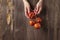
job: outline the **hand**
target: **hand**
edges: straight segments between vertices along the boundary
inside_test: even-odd
[[[42,8],[42,0],[38,0],[40,1],[37,3],[35,8],[34,11],[35,14],[39,14],[41,12]]]
[[[30,13],[30,6],[28,2],[27,1],[23,1],[24,5],[25,16],[28,18],[29,18],[28,13]]]

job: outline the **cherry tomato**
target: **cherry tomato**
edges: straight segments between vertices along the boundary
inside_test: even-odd
[[[35,23],[35,21],[30,20],[29,23],[32,27]]]
[[[34,23],[34,28],[37,29],[39,29],[41,27],[40,23],[36,23],[35,25]]]
[[[42,22],[42,20],[39,16],[37,19],[36,17],[36,22],[38,22],[38,23]]]
[[[29,18],[32,18],[30,19],[34,18],[35,14],[34,12],[29,12],[31,13],[28,13]]]

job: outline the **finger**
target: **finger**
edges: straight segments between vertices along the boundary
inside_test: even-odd
[[[37,6],[36,13],[37,15],[38,12],[38,8]]]
[[[28,13],[28,8],[26,7],[25,11],[26,9],[26,13]]]
[[[29,9],[25,8],[25,15],[28,19],[29,18],[28,15],[28,10]]]
[[[30,13],[30,7],[27,8],[28,13]]]
[[[37,8],[38,7],[35,7],[34,12],[36,12]]]
[[[40,6],[38,6],[37,9],[37,14],[41,13],[40,12]]]
[[[34,10],[35,15],[37,12],[37,5]]]
[[[38,15],[41,11],[41,8],[39,8],[38,13]]]
[[[29,18],[27,14],[25,12],[25,16],[28,18]]]

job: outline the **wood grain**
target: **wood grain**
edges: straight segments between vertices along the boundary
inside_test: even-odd
[[[7,1],[6,0],[2,0],[1,6],[3,6],[1,8],[3,9],[1,13],[0,14],[1,15],[0,18],[0,39],[3,40],[60,40],[59,36],[60,38],[60,0],[43,0],[43,9],[41,13],[42,14],[37,15],[45,19],[43,20],[42,24],[42,28],[37,30],[35,29],[34,28],[34,27],[29,26],[28,21],[30,20],[26,18],[24,14],[24,6],[22,0],[13,0],[13,4],[15,8],[12,14],[13,16],[13,30],[11,31],[10,27],[11,29],[11,25],[7,25],[6,19],[7,17],[6,18],[7,14],[6,16],[7,11],[6,13],[7,8],[6,10],[7,2],[6,4]],[[30,3],[32,9],[33,9],[38,1],[39,0],[31,0],[27,1]]]

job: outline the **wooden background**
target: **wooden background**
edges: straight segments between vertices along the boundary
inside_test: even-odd
[[[41,13],[42,17],[44,17],[44,19],[42,28],[37,30],[30,26],[29,27],[28,20],[25,16],[24,13],[24,8],[22,0],[13,0],[13,3],[15,8],[13,14],[12,12],[13,18],[13,30],[11,30],[11,26],[9,25],[7,25],[6,18],[6,9],[7,11],[6,7],[7,5],[6,0],[2,0],[1,7],[0,9],[2,9],[2,12],[0,14],[0,40],[60,40],[60,0],[42,0],[44,1],[43,5],[44,3],[43,7],[44,5],[43,9]],[[32,1],[29,0],[29,1],[33,7],[34,7],[37,1],[38,0],[30,0]]]

